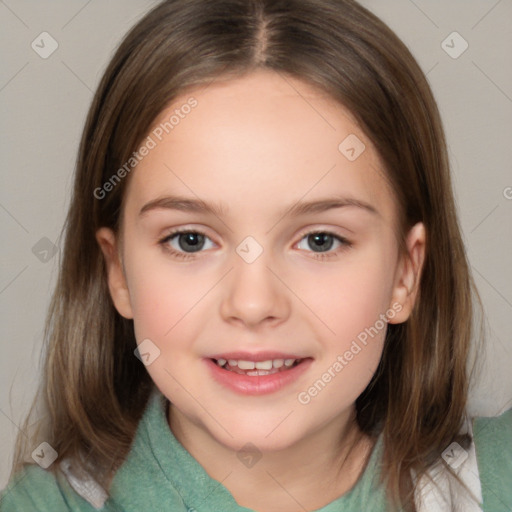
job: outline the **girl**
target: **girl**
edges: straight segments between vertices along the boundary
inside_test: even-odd
[[[20,435],[10,484],[2,495],[1,510],[76,511],[293,511],[475,510],[500,511],[512,508],[512,410],[495,419],[470,419],[466,413],[472,336],[472,307],[480,302],[470,275],[455,210],[442,125],[429,85],[409,51],[383,23],[352,0],[166,0],[151,11],[128,34],[110,63],[93,101],[81,142],[74,191],[67,221],[62,268],[48,317],[46,363],[41,399],[47,413],[28,444]]]

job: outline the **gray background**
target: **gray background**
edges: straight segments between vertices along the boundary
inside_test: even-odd
[[[0,489],[6,485],[14,438],[35,391],[40,372],[40,357],[44,319],[57,272],[58,256],[52,254],[52,243],[59,244],[58,238],[68,202],[79,139],[88,107],[105,66],[123,35],[156,1],[140,0],[80,1],[60,0],[41,2],[25,0],[0,1],[0,41],[2,52],[0,83],[2,182],[0,201],[0,221],[2,232],[0,287],[1,321],[0,397]],[[484,302],[488,327],[488,342],[483,374],[471,394],[470,409],[474,414],[492,415],[512,405],[512,283],[510,268],[512,249],[512,30],[512,0],[385,0],[363,0],[363,4],[384,20],[409,47],[428,77],[439,105],[447,134],[457,202],[467,250],[476,282]],[[56,51],[44,60],[30,46],[42,32],[47,32],[59,43]],[[446,38],[455,31],[470,45],[457,59],[449,55],[442,46],[455,55],[463,48],[463,40],[458,36]]]

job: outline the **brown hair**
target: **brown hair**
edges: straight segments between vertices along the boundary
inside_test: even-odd
[[[400,223],[396,228],[402,254],[406,254],[405,235],[416,222],[423,222],[426,229],[426,255],[416,303],[408,322],[389,326],[380,365],[369,385],[356,401],[357,421],[362,431],[373,436],[384,434],[383,474],[391,501],[413,511],[411,468],[420,477],[457,436],[465,414],[469,381],[467,365],[472,334],[473,305],[482,305],[468,267],[454,202],[444,132],[434,97],[423,73],[408,49],[381,20],[352,0],[167,0],[156,6],[126,36],[108,66],[90,108],[79,151],[74,189],[65,226],[65,240],[58,282],[50,305],[45,332],[45,364],[40,396],[47,416],[40,423],[41,436],[58,452],[58,460],[49,468],[55,472],[59,461],[70,456],[107,486],[129,451],[138,423],[154,385],[142,363],[133,354],[136,344],[132,320],[123,319],[114,308],[106,282],[104,260],[94,234],[103,225],[119,231],[127,178],[122,180],[101,200],[94,193],[132,156],[162,110],[187,87],[205,84],[219,77],[236,77],[260,67],[298,78],[321,89],[350,110],[379,153],[397,200]],[[17,440],[13,472],[17,471],[35,445],[27,446],[21,433]],[[23,428],[28,431],[30,413]]]

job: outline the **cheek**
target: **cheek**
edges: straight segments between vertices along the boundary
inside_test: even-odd
[[[326,274],[315,281],[315,287],[310,283],[303,286],[303,293],[312,309],[320,318],[318,334],[323,346],[324,356],[318,371],[319,387],[328,381],[329,391],[324,396],[347,404],[354,400],[364,389],[370,381],[380,361],[387,328],[387,318],[389,314],[392,285],[392,273],[387,269],[392,268],[386,260],[377,256],[380,252],[376,251],[352,260],[345,265],[340,265],[339,270],[336,274]]]
[[[162,254],[154,256],[157,251],[133,251],[126,261],[127,273],[129,277],[130,298],[134,316],[134,324],[137,341],[146,338],[153,338],[165,343],[186,324],[188,325],[194,316],[194,308],[207,289],[204,280],[195,278],[193,274],[182,272],[175,263],[170,265]]]
[[[321,394],[320,402],[337,405],[332,411],[347,407],[354,402],[367,386],[373,377],[381,359],[387,329],[386,308],[382,307],[382,291],[347,286],[342,303],[333,300],[325,302],[325,306],[330,308],[332,316],[330,326],[335,334],[324,335],[322,339],[323,355],[317,366],[317,371],[303,397],[299,396],[299,402],[304,403]]]
[[[393,273],[388,269],[392,268],[384,259],[370,253],[366,255],[355,255],[338,266],[335,272],[329,271],[319,272],[315,275],[315,279],[305,279],[300,291],[305,302],[324,324],[324,338],[331,340],[341,348],[348,342],[366,329],[374,325],[381,315],[385,314],[390,306]]]

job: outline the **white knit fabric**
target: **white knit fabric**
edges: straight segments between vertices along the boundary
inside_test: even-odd
[[[104,488],[90,475],[80,478],[73,473],[72,468],[72,462],[68,459],[63,459],[60,464],[61,469],[65,475],[68,481],[75,491],[78,494],[91,504],[96,509],[101,509],[108,498],[108,495]]]
[[[473,493],[474,498],[461,486],[449,472],[440,459],[428,472],[438,486],[434,485],[425,475],[421,478],[417,486],[415,496],[415,502],[418,512],[482,512],[482,493],[474,440],[468,450],[464,450],[458,443],[453,443],[443,452],[442,457],[446,462]],[[460,432],[469,434],[473,437],[472,421],[466,416],[465,423]],[[413,473],[413,480],[417,480]]]

